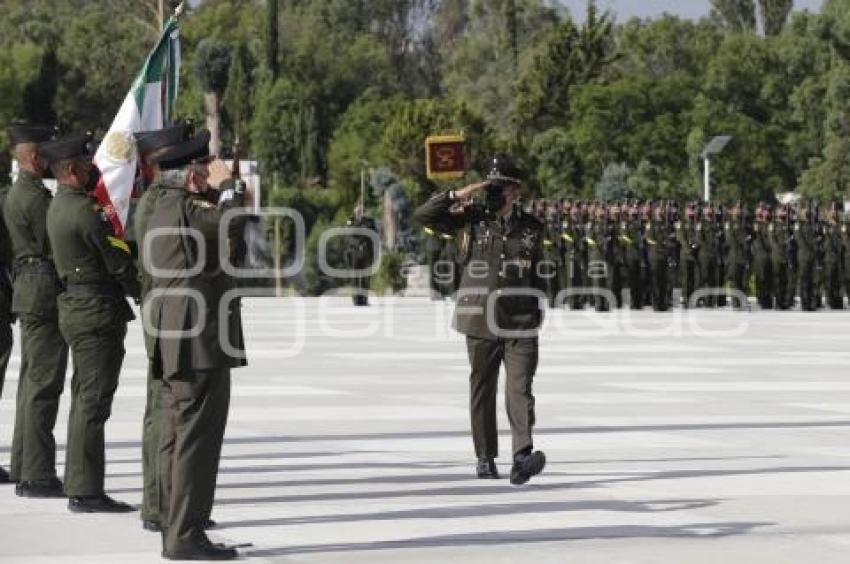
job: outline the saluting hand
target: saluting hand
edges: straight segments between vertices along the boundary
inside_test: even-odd
[[[209,176],[208,181],[211,186],[218,189],[225,180],[231,178],[231,171],[223,161],[219,159],[214,159],[209,165]]]

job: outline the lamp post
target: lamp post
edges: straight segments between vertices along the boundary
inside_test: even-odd
[[[716,155],[721,153],[732,139],[733,137],[726,135],[715,136],[702,151],[701,156],[704,162],[704,200],[706,203],[710,202],[711,192],[711,186],[710,182],[711,176],[711,158]]]

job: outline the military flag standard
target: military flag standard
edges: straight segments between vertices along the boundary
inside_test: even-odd
[[[123,237],[135,184],[138,162],[133,133],[160,129],[169,122],[179,85],[180,58],[180,46],[178,22],[179,14],[175,14],[165,25],[162,34],[137,75],[127,95],[94,157],[94,162],[102,174],[95,190],[95,195],[118,236]]]

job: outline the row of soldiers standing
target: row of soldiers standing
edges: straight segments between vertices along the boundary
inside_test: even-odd
[[[801,309],[809,312],[825,306],[842,310],[845,294],[850,295],[850,241],[846,215],[843,223],[838,206],[832,205],[824,214],[814,205],[793,206],[760,204],[751,212],[739,202],[728,208],[695,202],[680,206],[675,202],[572,202],[564,200],[552,203],[534,200],[527,209],[545,225],[545,238],[546,292],[550,305],[580,309],[590,306],[602,311],[629,305],[633,310],[650,306],[657,311],[666,311],[680,300],[683,307],[744,306],[746,295],[755,295],[761,309],[791,309],[799,295]],[[438,296],[451,295],[457,288],[457,276],[463,261],[462,245],[456,242],[454,233],[425,233],[425,255],[431,268],[432,292]],[[673,291],[680,288],[680,299]]]

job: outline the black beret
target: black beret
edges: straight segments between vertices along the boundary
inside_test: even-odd
[[[155,152],[178,144],[189,139],[189,129],[186,123],[180,123],[163,129],[140,132],[134,134],[137,149],[140,156],[147,157]]]
[[[41,143],[49,140],[55,135],[56,131],[55,127],[38,124],[29,124],[21,122],[17,122],[9,126],[7,131],[10,143],[13,146],[25,143]]]
[[[91,133],[85,133],[66,136],[61,138],[45,142],[39,145],[39,154],[51,165],[57,162],[78,157],[89,157],[94,155],[95,149],[95,144]]]
[[[151,158],[150,161],[153,164],[158,164],[161,170],[173,170],[197,162],[204,162],[210,160],[211,155],[209,150],[210,134],[209,130],[202,130],[193,138],[172,146]]]

